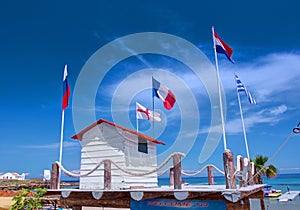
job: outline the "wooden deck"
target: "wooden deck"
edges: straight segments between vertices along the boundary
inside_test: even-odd
[[[186,185],[182,184],[182,176],[181,161],[182,153],[175,153],[170,155],[164,163],[173,158],[173,167],[170,168],[170,186],[150,187],[133,186],[130,188],[122,188],[116,189],[111,187],[111,160],[105,160],[100,163],[104,162],[104,174],[103,178],[104,187],[97,186],[100,190],[94,187],[91,189],[58,189],[58,172],[60,167],[58,163],[52,164],[51,188],[45,196],[45,203],[51,203],[67,208],[71,208],[75,210],[81,210],[83,206],[94,207],[127,208],[131,207],[138,209],[133,205],[137,205],[150,202],[157,200],[168,200],[164,205],[177,204],[178,206],[206,201],[213,203],[221,203],[228,210],[250,210],[250,199],[259,199],[261,210],[265,210],[263,186],[265,185],[257,184],[255,177],[251,174],[251,165],[247,167],[248,175],[247,180],[243,180],[243,176],[240,176],[235,169],[233,162],[234,158],[233,153],[227,149],[223,154],[225,185],[214,185],[212,167],[207,167],[208,173],[208,181],[209,185]],[[240,188],[236,183],[236,174],[240,182]],[[65,174],[74,175],[62,168]],[[134,174],[137,176],[143,176],[146,174]]]
[[[165,186],[154,188],[143,188],[139,189],[117,190],[119,191],[111,190],[96,191],[88,190],[71,189],[53,190],[49,190],[45,196],[45,199],[53,202],[55,200],[56,204],[65,207],[71,207],[74,209],[81,209],[81,206],[100,207],[123,208],[130,208],[130,200],[132,199],[138,201],[142,200],[162,198],[165,199],[188,200],[226,200],[226,207],[228,210],[239,209],[250,209],[249,199],[259,199],[261,202],[262,209],[264,209],[263,185],[253,185],[236,189],[226,189],[226,185],[198,185],[184,186],[183,184],[182,189],[174,189],[173,187]]]

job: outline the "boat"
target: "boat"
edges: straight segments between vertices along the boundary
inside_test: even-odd
[[[263,188],[265,188],[264,191],[264,195],[265,197],[276,198],[282,195],[282,194],[281,190],[274,189],[273,190],[271,185],[270,185],[268,185]]]

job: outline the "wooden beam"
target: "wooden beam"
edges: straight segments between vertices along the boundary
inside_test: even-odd
[[[59,168],[57,164],[55,163],[53,163],[52,166],[51,176],[50,183],[50,189],[58,189],[58,184],[59,172]]]
[[[182,185],[181,168],[181,159],[179,154],[175,154],[173,157],[174,176],[174,189],[182,189]]]
[[[236,183],[234,172],[235,172],[234,161],[234,156],[232,152],[228,150],[226,150],[223,154],[223,160],[225,176],[226,184],[226,189],[235,189],[237,188]]]
[[[69,206],[78,207],[82,206],[99,207],[122,208],[130,208],[131,191],[103,191],[103,194],[100,199],[95,199],[92,191],[72,191],[67,198],[59,197],[55,194],[50,191],[46,193],[45,197],[43,199],[47,203],[53,202],[59,205],[64,206]],[[260,199],[261,203],[261,209],[265,210],[264,203],[263,190],[263,186],[253,187],[253,190],[240,191],[240,196],[239,200],[235,204],[225,199],[222,193],[225,191],[188,191],[188,195],[186,200],[226,200],[226,205],[230,210],[241,209],[248,209],[248,199]],[[158,190],[148,191],[143,191],[143,200],[148,199],[174,199],[174,190],[170,189],[170,191],[162,191]],[[49,200],[49,195],[55,195],[55,200]],[[59,192],[58,195],[60,195],[62,191],[54,191]]]
[[[81,206],[98,207],[102,207],[121,208],[130,208],[130,198],[126,199],[122,199],[114,200],[113,199],[107,200],[102,199],[98,200],[92,199],[85,199],[81,198],[80,200],[71,198],[67,198],[69,199],[61,200],[61,201],[60,205],[65,206]]]
[[[252,165],[249,159],[248,162],[248,184],[250,185],[254,185],[254,181],[252,171]]]
[[[250,203],[248,198],[245,198],[235,203],[230,202],[226,200],[226,210],[250,210]]]
[[[213,169],[212,171],[213,167],[211,166],[207,166],[208,180],[208,184],[210,185],[214,185],[214,180]]]
[[[254,163],[254,175],[253,176],[254,184],[259,184],[258,178],[256,165]]]
[[[110,190],[111,188],[111,164],[110,160],[104,160],[104,189],[106,190]]]
[[[240,171],[241,173],[238,179],[239,179],[239,183],[240,187],[245,187],[247,186],[247,182],[244,180],[243,180],[242,176],[243,178],[243,171],[245,166],[244,165],[244,158],[242,157],[240,157],[238,161],[239,161],[240,165]]]
[[[174,186],[174,167],[171,167],[170,170],[169,182],[169,186]]]

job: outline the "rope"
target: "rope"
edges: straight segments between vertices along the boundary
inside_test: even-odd
[[[167,164],[169,160],[173,158],[173,156],[178,155],[182,157],[185,157],[185,154],[184,153],[176,152],[178,153],[174,153],[170,155],[167,159],[157,167],[152,170],[151,170],[147,172],[142,172],[138,173],[137,171],[137,173],[129,171],[126,169],[121,167],[112,161],[111,161],[113,165],[115,165],[117,168],[125,173],[129,174],[133,176],[143,176],[151,174],[155,172],[156,172],[162,168]]]
[[[203,172],[203,170],[207,168],[209,166],[211,166],[220,173],[224,175],[225,173],[221,170],[215,166],[210,164],[206,165],[202,168],[196,172],[192,174],[189,174],[185,172],[182,170],[182,174],[186,176],[195,176]]]
[[[91,174],[99,168],[105,160],[102,160],[101,162],[96,165],[93,169],[88,172],[84,174],[77,173],[73,173],[67,170],[57,161],[56,162],[56,163],[63,172],[67,175],[71,177],[77,178],[82,177],[83,177],[87,176]]]
[[[274,153],[270,159],[267,159],[269,160],[265,163],[267,166],[267,162],[268,163],[277,156],[281,149],[282,150],[283,148],[294,135],[293,131],[280,146]],[[249,179],[247,182],[248,185],[249,183],[249,182],[253,180],[255,177],[259,175],[262,170],[266,168],[267,169],[268,167],[266,166],[264,166],[252,176],[252,179]]]
[[[145,172],[135,173],[128,170],[118,165],[118,164],[111,160],[109,160],[114,166],[123,172],[129,174],[133,176],[143,176],[151,174],[158,171],[159,170],[165,166],[168,162],[171,159],[176,155],[178,155],[182,157],[185,157],[185,154],[180,152],[176,152],[178,153],[173,153],[165,159],[166,160],[157,167],[152,170]],[[71,177],[75,177],[75,178],[87,176],[91,174],[99,168],[105,160],[103,160],[99,163],[92,169],[88,172],[84,174],[77,173],[73,173],[67,170],[57,161],[56,162],[56,163],[65,174]]]
[[[158,175],[159,177],[165,175],[168,171],[169,173],[169,171],[171,167],[166,168],[163,172],[162,172]]]

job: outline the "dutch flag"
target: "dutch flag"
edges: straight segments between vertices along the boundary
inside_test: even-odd
[[[233,58],[232,60],[232,55],[233,51],[232,48],[229,47],[217,34],[214,30],[213,28],[214,45],[215,43],[216,52],[218,53],[225,54],[228,59],[233,63],[234,63]]]

